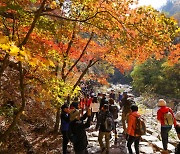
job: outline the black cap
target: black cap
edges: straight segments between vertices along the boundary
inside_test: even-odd
[[[63,104],[61,107],[62,110],[69,107],[68,106],[67,104]]]

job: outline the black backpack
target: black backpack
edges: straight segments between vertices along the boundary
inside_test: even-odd
[[[113,116],[114,119],[117,119],[118,118],[118,114],[119,110],[117,106],[115,105],[110,105],[109,108],[109,110]]]
[[[109,132],[113,130],[114,128],[114,120],[112,115],[109,111],[109,113],[106,113],[104,122],[105,130],[105,131]]]

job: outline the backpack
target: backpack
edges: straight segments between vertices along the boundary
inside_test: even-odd
[[[117,119],[118,117],[118,112],[119,110],[117,106],[115,105],[110,105],[109,108],[109,110],[113,116],[114,119]]]
[[[104,123],[105,129],[105,131],[109,132],[113,130],[114,128],[114,124],[113,115],[112,117],[111,113],[106,114],[108,115],[104,115],[106,116],[105,119]]]
[[[170,109],[168,112],[164,114],[164,121],[165,125],[173,125],[174,121],[173,115],[171,114]]]
[[[135,135],[142,136],[140,135],[145,135],[146,133],[146,126],[143,118],[141,117],[136,117],[135,130]]]

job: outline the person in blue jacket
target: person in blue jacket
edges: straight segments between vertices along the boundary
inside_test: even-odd
[[[67,149],[67,145],[69,141],[68,135],[69,125],[70,121],[69,108],[67,104],[63,104],[65,105],[62,105],[61,110],[62,110],[61,115],[61,131],[63,138],[63,142],[62,146],[63,150],[63,154],[67,154],[68,153]]]

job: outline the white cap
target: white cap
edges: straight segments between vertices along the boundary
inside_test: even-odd
[[[159,99],[158,104],[158,106],[163,107],[161,106],[166,106],[166,101],[163,99]]]

